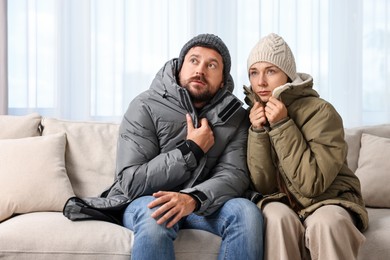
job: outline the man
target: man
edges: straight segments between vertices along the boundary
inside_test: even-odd
[[[208,231],[222,237],[219,259],[262,259],[262,216],[255,204],[241,197],[249,187],[249,178],[246,163],[247,130],[249,126],[248,116],[241,103],[231,92],[234,86],[230,75],[231,59],[227,47],[219,37],[211,34],[202,34],[195,37],[185,44],[180,53],[179,58],[168,61],[159,72],[152,83],[150,89],[142,93],[131,102],[120,127],[118,144],[116,178],[112,187],[102,195],[107,201],[86,200],[87,204],[99,208],[116,208],[126,207],[121,219],[124,226],[134,231],[135,238],[132,253],[133,259],[174,259],[174,250],[173,243],[179,229],[199,229]],[[83,218],[79,215],[73,215],[70,209],[78,203],[71,200],[63,212],[71,219]]]

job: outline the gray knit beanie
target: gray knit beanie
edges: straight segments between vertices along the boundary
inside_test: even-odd
[[[213,49],[217,51],[222,57],[224,65],[223,68],[223,73],[224,81],[228,80],[229,78],[231,66],[231,59],[229,51],[227,47],[224,43],[218,36],[211,34],[201,34],[196,36],[187,42],[183,47],[178,58],[178,72],[180,71],[184,61],[185,56],[190,49],[196,46],[205,47]]]
[[[248,59],[247,63],[247,67],[248,71],[251,66],[256,63],[262,61],[271,63],[275,65],[283,71],[293,81],[297,76],[295,60],[292,52],[288,45],[281,36],[274,33],[272,33],[260,39],[260,40],[254,47],[250,53]]]

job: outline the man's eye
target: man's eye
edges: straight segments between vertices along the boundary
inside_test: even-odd
[[[210,63],[209,66],[209,68],[215,69],[217,67],[216,64],[212,63]]]

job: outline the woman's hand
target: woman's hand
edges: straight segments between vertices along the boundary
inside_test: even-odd
[[[271,125],[275,124],[284,119],[288,117],[288,114],[287,109],[284,104],[279,100],[274,97],[270,97],[268,101],[264,110],[265,110],[265,114],[268,121]]]
[[[267,120],[265,110],[263,105],[259,102],[255,102],[254,106],[251,108],[249,116],[250,121],[253,129],[263,129],[263,127],[267,122]]]

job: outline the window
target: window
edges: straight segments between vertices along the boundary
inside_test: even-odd
[[[35,110],[43,115],[76,120],[90,120],[119,121],[131,100],[137,95],[148,88],[156,73],[168,59],[177,57],[182,46],[192,37],[200,33],[214,33],[221,37],[230,49],[232,60],[232,73],[235,83],[235,94],[243,101],[242,84],[248,85],[246,59],[251,49],[260,37],[272,32],[280,34],[289,44],[295,55],[298,71],[311,74],[315,81],[314,87],[322,97],[332,103],[342,116],[346,127],[390,122],[390,107],[386,101],[390,94],[390,30],[389,26],[390,4],[385,0],[344,0],[340,1],[300,0],[281,0],[277,1],[257,0],[238,1],[234,0],[111,0],[60,1],[56,0],[8,0],[8,72],[9,114],[24,114]]]

